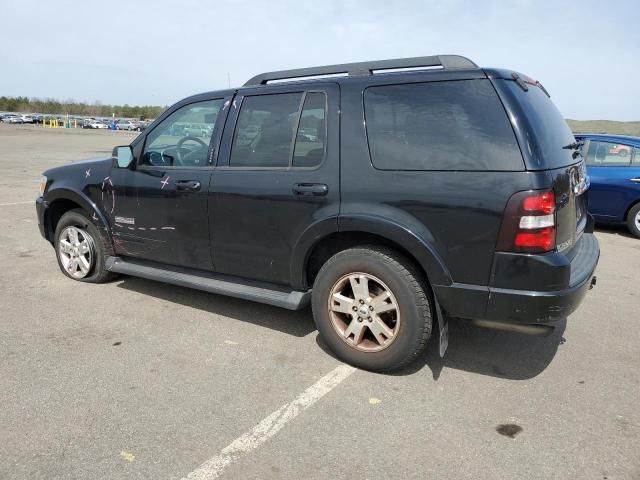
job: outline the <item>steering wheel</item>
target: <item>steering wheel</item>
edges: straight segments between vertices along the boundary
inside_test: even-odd
[[[208,145],[198,137],[188,135],[184,137],[177,141],[176,148],[176,156],[179,164],[184,166],[184,161],[181,153],[181,149],[184,143],[188,141],[193,141],[200,144],[203,148],[208,149]]]

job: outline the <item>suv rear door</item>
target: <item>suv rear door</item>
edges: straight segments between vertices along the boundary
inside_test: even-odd
[[[212,247],[215,270],[220,273],[283,284],[290,284],[292,253],[297,242],[305,231],[315,224],[324,223],[326,228],[337,231],[337,216],[339,212],[339,86],[334,83],[296,84],[257,87],[241,90],[233,101],[223,136],[219,158],[211,180],[209,205]]]

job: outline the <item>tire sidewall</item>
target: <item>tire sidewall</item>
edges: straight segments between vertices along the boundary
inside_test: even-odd
[[[636,217],[640,214],[640,203],[639,203],[630,209],[627,220],[627,226],[630,232],[636,237],[640,237],[640,231],[637,227],[635,221]]]
[[[95,225],[82,213],[78,210],[73,210],[64,214],[59,221],[56,227],[54,244],[56,259],[61,270],[67,277],[77,281],[92,283],[96,281],[96,279],[100,278],[104,270],[105,256],[101,234]],[[89,274],[83,278],[76,278],[71,276],[65,269],[60,260],[59,247],[60,235],[63,230],[71,225],[85,231],[92,237],[93,241],[94,254],[93,256],[94,260]]]
[[[423,285],[421,287],[428,301],[426,309],[416,301],[415,293],[396,268],[387,262],[372,259],[371,251],[356,249],[339,253],[321,269],[314,284],[312,294],[312,305],[314,321],[321,336],[333,352],[349,363],[363,369],[383,371],[392,369],[404,363],[408,356],[417,349],[422,339],[425,321],[431,322],[429,315],[431,303]],[[375,352],[363,352],[346,343],[333,326],[328,309],[329,294],[336,281],[345,275],[357,272],[370,274],[382,280],[391,291],[397,300],[400,313],[400,324],[394,341],[385,349]]]

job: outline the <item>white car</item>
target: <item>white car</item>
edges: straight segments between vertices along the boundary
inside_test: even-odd
[[[95,120],[93,120],[88,123],[88,126],[93,129],[107,129],[108,127],[105,123]]]
[[[22,118],[16,115],[9,115],[2,118],[2,122],[4,123],[21,124],[23,123]]]

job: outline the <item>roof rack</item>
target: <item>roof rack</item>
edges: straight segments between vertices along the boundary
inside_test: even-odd
[[[376,71],[441,67],[446,70],[453,69],[460,69],[479,68],[474,62],[465,57],[457,55],[438,55],[432,56],[405,58],[351,63],[295,69],[263,73],[255,76],[246,82],[244,86],[253,86],[264,85],[271,81],[279,80],[296,79],[304,77],[313,77],[346,74],[350,76],[364,76],[371,75]]]

